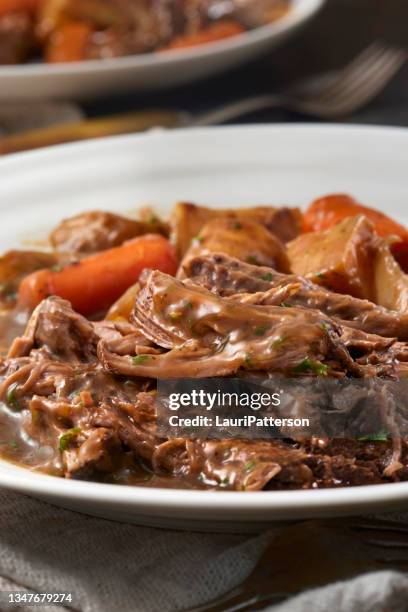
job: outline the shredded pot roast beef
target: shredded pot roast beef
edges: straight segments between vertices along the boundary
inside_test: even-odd
[[[67,298],[65,283],[74,282],[83,265],[98,274],[98,256],[105,267],[112,252],[120,275],[120,245],[125,241],[149,233],[148,249],[152,249],[152,222],[159,233],[168,235],[168,225],[157,218],[133,220],[97,210],[62,222],[51,235],[52,253],[35,258],[47,269],[37,274],[18,251],[4,258],[1,272],[16,292],[14,318],[23,316],[19,283],[39,297],[24,332],[16,335],[0,365],[2,455],[30,467],[65,477],[152,486],[244,490],[315,488],[383,483],[408,479],[408,447],[405,438],[388,436],[355,439],[323,438],[238,439],[164,438],[157,425],[157,379],[227,377],[289,377],[301,382],[321,377],[335,380],[398,380],[408,375],[408,314],[322,286],[315,270],[313,279],[291,272],[293,268],[284,243],[289,240],[302,241],[300,211],[262,207],[232,211],[214,211],[189,204],[178,204],[171,219],[171,237],[183,260],[176,276],[163,272],[168,269],[168,255],[158,257],[157,269],[147,269],[129,281],[129,288],[105,316],[86,317],[76,312]],[[358,216],[347,228],[364,227],[367,237],[375,230]],[[46,275],[48,286],[58,288],[59,295],[44,296],[42,284]],[[381,248],[378,236],[369,248]]]

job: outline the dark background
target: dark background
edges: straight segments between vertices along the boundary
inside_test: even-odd
[[[146,95],[134,95],[95,102],[86,105],[85,110],[91,116],[138,109],[157,107],[199,112],[233,100],[256,94],[277,92],[287,83],[310,74],[342,66],[355,56],[358,52],[373,41],[385,41],[408,48],[408,0],[326,0],[326,6],[305,28],[292,39],[268,55],[245,66],[220,76],[165,92],[153,92]],[[345,120],[355,122],[395,125],[408,125],[408,65],[406,65],[382,94],[366,108]],[[254,114],[241,119],[241,123],[257,122],[298,121],[306,118],[278,109]]]

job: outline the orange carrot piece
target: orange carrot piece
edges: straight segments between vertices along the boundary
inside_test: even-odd
[[[83,61],[86,56],[86,45],[93,30],[87,23],[70,21],[61,25],[51,34],[46,48],[45,57],[47,62],[52,63]]]
[[[41,4],[42,0],[0,0],[0,17],[1,17],[9,13],[17,12],[21,11],[36,12],[39,8]]]
[[[322,231],[330,228],[347,217],[363,214],[372,221],[378,234],[384,237],[391,235],[396,235],[403,239],[408,239],[408,230],[403,226],[383,213],[372,208],[363,205],[359,203],[353,198],[344,194],[334,194],[315,200],[309,207],[304,215],[305,231]]]
[[[362,205],[350,196],[343,194],[334,194],[315,200],[309,207],[304,215],[304,232],[317,231],[322,231],[332,227],[347,217],[363,214],[373,222],[376,231],[380,236],[385,237],[393,235],[400,238],[400,242],[391,245],[391,250],[403,269],[408,270],[408,229],[385,214],[372,208]]]
[[[148,268],[157,269],[170,274],[175,274],[177,267],[177,261],[173,247],[163,236],[151,234],[131,240],[118,247],[90,256],[77,263],[70,264],[59,270],[48,269],[35,272],[25,278],[20,285],[18,300],[20,307],[32,309],[48,296],[57,295],[71,302],[74,309],[83,314],[88,315],[105,310],[112,304],[133,284],[137,281],[143,269]]]
[[[245,29],[237,22],[230,20],[225,20],[202,29],[195,33],[177,37],[167,46],[160,49],[160,52],[197,46],[231,37],[245,32]]]

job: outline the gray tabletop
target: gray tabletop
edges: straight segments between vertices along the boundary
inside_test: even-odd
[[[342,66],[368,44],[375,40],[391,42],[400,46],[408,46],[408,0],[326,0],[326,5],[316,18],[296,37],[269,55],[227,74],[165,92],[154,92],[142,96],[134,95],[96,101],[86,105],[85,109],[90,116],[155,107],[163,107],[196,112],[208,110],[220,104],[254,94],[277,92],[287,83],[303,76]],[[344,121],[394,125],[408,125],[408,64],[400,72],[386,90],[364,110],[351,117],[347,117]],[[275,110],[255,114],[242,119],[240,123],[291,121],[304,121],[308,119],[285,111]]]

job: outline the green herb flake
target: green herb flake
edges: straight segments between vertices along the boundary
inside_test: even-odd
[[[327,376],[328,366],[318,361],[313,360],[306,356],[299,365],[294,368],[294,373],[299,373],[312,372],[320,376]]]
[[[256,336],[262,336],[266,333],[267,329],[267,326],[265,325],[263,326],[257,326],[259,327],[255,328],[254,333]]]
[[[252,365],[252,360],[251,355],[247,354],[245,356],[245,364],[249,366]]]
[[[59,450],[62,452],[66,450],[76,439],[81,432],[80,428],[72,428],[60,437],[59,442]]]
[[[326,277],[324,273],[323,272],[319,272],[314,275],[318,278],[325,279]]]
[[[358,441],[363,442],[374,442],[378,441],[385,442],[388,440],[389,435],[388,431],[384,430],[380,430],[380,431],[374,434],[371,434],[363,436],[358,438]]]
[[[10,448],[14,450],[18,449],[18,444],[16,440],[11,440],[13,441],[10,441],[8,445],[9,445]]]
[[[288,308],[292,307],[292,305],[288,303],[283,301],[283,302],[280,303],[280,307],[284,308]]]
[[[325,322],[321,322],[320,325],[321,329],[326,330],[324,331],[328,331],[330,328],[329,324]]]
[[[261,276],[261,279],[265,281],[270,282],[272,281],[273,277],[272,273],[265,273],[265,274]]]
[[[132,357],[133,364],[138,365],[142,364],[149,359],[149,356],[147,355],[139,355]]]
[[[157,224],[159,220],[157,216],[153,214],[152,214],[148,220],[149,223],[152,224]]]
[[[253,461],[249,461],[244,465],[244,469],[247,471],[249,471],[251,470],[255,467],[256,463],[256,462],[252,460]]]
[[[16,396],[16,391],[18,387],[18,383],[12,383],[8,388],[6,395],[6,399],[8,406],[16,410],[20,409],[19,408],[19,404],[18,400]]]
[[[246,258],[247,263],[251,264],[252,265],[260,265],[260,263],[256,256],[251,255]]]
[[[238,221],[236,221],[233,225],[233,229],[240,230],[243,228],[242,223]]]
[[[57,264],[53,266],[49,269],[53,272],[61,272],[63,270],[63,266],[58,264]]]
[[[193,237],[192,241],[192,245],[194,245],[201,244],[203,240],[203,237],[199,235],[198,235],[194,237]]]
[[[219,485],[221,488],[225,488],[229,486],[229,481],[228,477],[225,477],[221,479]]]
[[[275,349],[279,348],[284,342],[285,341],[285,337],[283,336],[278,336],[272,343],[272,348]]]

